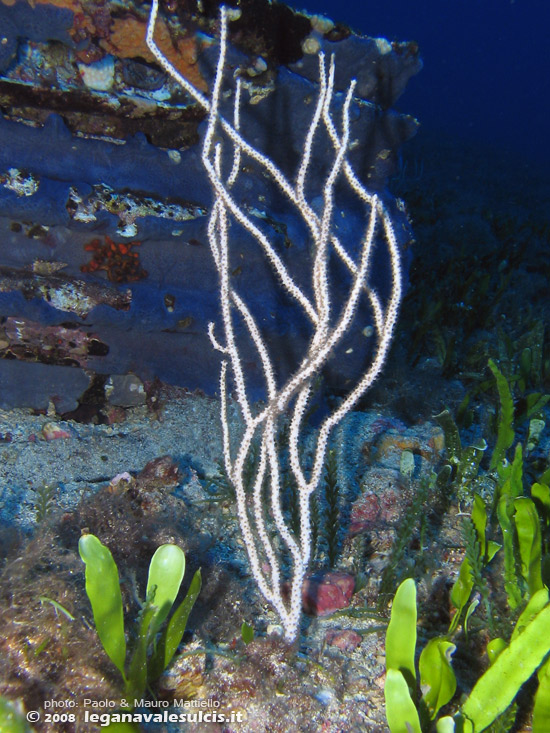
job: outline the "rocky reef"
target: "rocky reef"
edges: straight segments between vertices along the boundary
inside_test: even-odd
[[[206,233],[211,193],[199,159],[204,112],[157,67],[144,41],[149,7],[140,3],[93,0],[57,0],[50,2],[0,2],[2,41],[0,59],[0,407],[54,405],[59,415],[76,410],[86,391],[104,383],[108,375],[134,374],[144,381],[156,379],[212,394],[217,390],[219,364],[207,337],[207,324],[218,315],[217,282]],[[227,89],[228,110],[236,73],[243,79],[242,128],[251,144],[267,153],[287,174],[295,171],[317,94],[319,50],[335,56],[337,92],[345,91],[351,68],[358,81],[352,106],[352,162],[362,181],[381,194],[392,213],[403,249],[411,239],[406,216],[384,189],[394,170],[399,147],[416,132],[416,120],[391,109],[412,75],[422,68],[416,45],[355,36],[347,27],[264,0],[249,0],[232,11]],[[156,36],[160,48],[176,68],[207,94],[217,56],[218,2],[186,3],[171,0],[164,5]],[[253,240],[244,238],[235,252],[232,272],[247,289],[266,338],[278,353],[280,374],[285,376],[300,350],[307,325],[295,314],[290,303],[270,286],[273,276],[259,257]],[[279,193],[251,166],[235,193],[288,262],[296,278],[310,256],[305,225],[282,207]],[[348,356],[324,376],[336,388],[362,367],[369,341],[361,332],[348,347]],[[361,215],[343,193],[337,202],[340,231],[350,242],[362,236]],[[313,152],[309,197],[321,196],[321,182],[328,166],[325,146],[319,141]],[[382,263],[374,275],[381,293],[388,274]],[[248,365],[251,376],[259,369],[253,357]]]

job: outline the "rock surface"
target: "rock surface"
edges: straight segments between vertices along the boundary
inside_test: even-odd
[[[0,61],[0,101],[7,114],[0,116],[0,316],[17,319],[24,339],[0,327],[0,358],[85,368],[88,374],[122,375],[130,371],[142,380],[153,378],[213,394],[218,388],[219,361],[207,336],[208,323],[218,317],[217,277],[208,244],[207,225],[212,196],[199,158],[204,114],[155,64],[144,42],[147,10],[125,1],[123,19],[113,5],[86,0],[36,4],[20,0],[0,5],[4,41]],[[336,110],[353,67],[358,83],[352,110],[350,157],[360,178],[374,191],[383,192],[402,144],[416,132],[417,121],[390,109],[410,78],[421,68],[417,47],[355,36],[347,29],[262,0],[250,0],[231,24],[228,66],[240,69],[245,83],[240,123],[251,145],[268,153],[287,175],[294,176],[318,91],[318,50],[336,54]],[[308,322],[275,287],[274,278],[251,237],[242,234],[232,255],[232,273],[246,292],[282,378],[292,372],[308,335]],[[302,289],[309,291],[310,247],[307,228],[294,211],[281,206],[281,195],[252,164],[233,190],[284,259]],[[204,92],[209,89],[218,52],[216,2],[200,13],[181,3],[159,18],[156,40],[173,63]],[[327,381],[337,387],[363,368],[370,341],[359,330],[346,346],[346,357],[326,370]],[[365,226],[355,204],[342,194],[337,202],[339,232],[348,242],[360,241]],[[319,139],[314,143],[307,196],[315,207],[327,169],[327,140]],[[263,393],[259,356],[243,340],[243,356],[256,398]],[[43,347],[53,330],[68,326],[75,332],[75,344],[45,354]],[[390,196],[385,195],[402,246],[410,239],[408,221]],[[231,117],[235,73],[226,74],[223,113]],[[383,297],[389,273],[385,264],[376,262],[373,279]],[[4,403],[27,405],[18,389]],[[335,299],[350,283],[338,275]],[[87,336],[102,346],[82,348]],[[48,396],[38,394],[33,405],[39,407]],[[26,41],[32,54],[16,53]],[[275,30],[283,23],[286,31],[280,39]]]

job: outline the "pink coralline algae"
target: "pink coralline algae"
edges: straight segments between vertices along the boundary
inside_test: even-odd
[[[0,358],[33,361],[50,364],[87,366],[90,357],[105,356],[109,351],[109,347],[92,333],[86,331],[71,323],[69,328],[62,325],[47,326],[35,321],[16,318],[9,316],[0,327]]]
[[[394,525],[399,521],[402,504],[399,493],[394,488],[386,487],[378,496],[371,492],[366,493],[358,498],[352,507],[349,530],[349,536],[354,536],[366,531],[370,531],[382,526]]]
[[[351,520],[349,531],[350,536],[354,536],[364,531],[374,527],[379,517],[380,511],[380,502],[376,495],[372,493],[361,496],[359,500],[355,502],[352,509]]]
[[[307,576],[302,591],[302,604],[304,612],[316,616],[326,616],[349,606],[355,586],[355,580],[353,576],[344,572],[320,571]]]
[[[335,629],[330,629],[326,635],[326,640],[329,645],[337,647],[342,651],[350,652],[357,648],[362,642],[362,636],[358,633],[350,629],[339,630]]]
[[[69,439],[73,437],[71,433],[63,428],[59,425],[53,422],[48,422],[43,425],[42,430],[42,436],[46,441],[50,441],[60,439]]]

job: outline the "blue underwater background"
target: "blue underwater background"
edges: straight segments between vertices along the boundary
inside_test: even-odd
[[[368,35],[418,42],[424,64],[423,72],[412,80],[400,102],[401,107],[418,118],[424,129],[500,149],[503,155],[517,155],[542,166],[550,160],[548,133],[550,117],[550,49],[546,33],[550,20],[550,6],[543,0],[420,0],[413,2],[390,0],[383,2],[339,2],[328,0],[309,0],[300,5],[312,12],[325,13]]]
[[[223,116],[232,119],[237,77],[244,81],[240,123],[244,138],[294,181],[319,91],[318,50],[335,57],[335,91],[330,110],[338,125],[350,77],[358,80],[350,107],[349,159],[362,183],[391,219],[403,275],[403,296],[384,369],[331,433],[318,487],[301,503],[294,462],[311,475],[319,424],[340,405],[378,351],[372,301],[363,293],[348,332],[314,378],[300,430],[292,434],[287,413],[272,427],[274,461],[260,482],[261,434],[240,465],[253,539],[242,531],[220,411],[220,356],[208,336],[209,322],[222,345],[226,336],[209,226],[215,199],[200,156],[207,115],[155,61],[144,41],[150,5],[142,0],[0,0],[0,733],[94,733],[128,703],[135,718],[134,733],[401,733],[406,729],[434,733],[435,720],[445,715],[459,722],[468,695],[481,701],[473,715],[491,717],[488,733],[550,733],[550,73],[550,0],[298,0],[291,7],[267,0],[233,1],[220,103]],[[278,387],[300,368],[314,329],[250,233],[233,217],[229,231],[228,281],[250,308],[271,358]],[[315,302],[312,224],[251,157],[244,155],[230,194],[277,253],[306,297]],[[220,46],[219,0],[162,0],[155,35],[163,53],[206,94],[211,93]],[[330,225],[352,259],[362,250],[370,212],[341,175],[329,197],[325,182],[334,158],[333,143],[321,124],[313,143],[303,194],[316,216],[333,203]],[[307,512],[311,555],[302,589],[298,637],[288,644],[281,616],[257,589],[245,543],[257,540],[260,571],[270,579],[270,541],[282,574],[277,589],[287,603],[295,561],[274,517],[279,510],[290,537],[298,543]],[[149,562],[161,544],[183,549],[187,565],[174,609],[202,574],[201,591],[173,626],[174,655],[161,670],[157,650],[165,650],[148,585]],[[255,343],[233,307],[233,324],[252,412],[264,406],[267,378]],[[394,282],[385,233],[379,221],[374,233],[368,281],[385,311]],[[334,325],[354,278],[331,249],[326,261]],[[225,422],[232,459],[244,441],[236,378],[230,374]],[[109,549],[97,563],[95,596],[78,542],[92,533]],[[95,612],[94,602],[113,604],[115,655]],[[392,664],[390,618],[393,603],[393,649],[408,649],[409,681]],[[222,170],[231,170],[234,149],[218,125]],[[227,714],[230,722],[197,719],[199,706]],[[390,671],[403,677],[398,694],[385,687]],[[398,587],[409,589],[406,610],[394,601]],[[426,696],[443,675],[445,683],[437,701]],[[279,474],[278,495],[271,487],[276,459]],[[435,658],[418,662],[428,642]],[[191,710],[188,721],[162,718]]]

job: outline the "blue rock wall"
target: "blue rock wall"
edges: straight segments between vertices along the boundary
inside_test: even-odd
[[[71,367],[101,374],[135,373],[144,380],[160,380],[213,394],[218,388],[219,359],[207,336],[207,324],[218,317],[217,277],[205,233],[212,195],[200,161],[200,140],[205,124],[199,124],[188,145],[161,146],[151,143],[141,131],[113,139],[106,134],[91,135],[88,130],[103,119],[82,117],[85,134],[74,128],[74,103],[96,98],[99,111],[132,101],[128,115],[135,129],[144,105],[162,115],[179,114],[190,104],[168,79],[160,90],[127,90],[117,58],[112,90],[101,93],[66,83],[67,110],[48,114],[48,93],[37,75],[33,89],[39,91],[46,108],[25,111],[4,105],[0,133],[0,317],[20,319],[25,325],[15,343],[13,334],[0,326],[0,391],[10,385],[10,404],[17,403],[12,376],[2,380],[2,362],[16,360],[45,362],[50,370],[68,363],[65,353],[61,364],[40,343],[40,327],[67,326],[106,345],[100,354],[80,350],[72,356]],[[400,146],[416,131],[416,121],[389,109],[420,65],[417,52],[349,35],[335,42],[312,30],[311,39],[336,58],[338,87],[345,88],[350,67],[358,76],[358,96],[351,107],[353,151],[350,157],[361,179],[384,198],[393,216],[404,253],[411,236],[405,214],[384,191]],[[250,80],[250,91],[243,99],[242,128],[251,144],[269,155],[290,176],[297,168],[316,95],[318,71],[316,55],[305,55],[289,67],[269,68],[263,78]],[[232,276],[258,319],[276,362],[279,379],[284,379],[298,363],[309,334],[308,322],[277,284],[258,247],[248,234],[232,227]],[[257,223],[272,240],[301,288],[310,293],[311,245],[305,225],[258,168],[247,164],[233,192],[242,206],[257,215]],[[2,16],[19,46],[0,77],[0,96],[19,86],[38,56],[46,67],[51,61],[51,39],[65,44],[65,64],[77,63],[68,14],[41,5],[49,19],[39,37],[28,19],[36,17],[19,2],[11,8],[2,6]],[[325,374],[328,384],[340,390],[363,369],[372,342],[362,333],[371,321],[366,307],[358,316],[357,327]],[[350,251],[358,247],[364,232],[363,212],[342,185],[336,194],[337,228]],[[307,193],[311,202],[321,200],[323,179],[332,160],[329,140],[321,138],[315,144]],[[257,357],[243,336],[243,354],[255,397],[263,395],[263,381]],[[231,117],[232,68],[248,68],[251,57],[232,46],[228,60],[226,116]],[[374,283],[383,296],[388,289],[389,273],[382,251],[375,253]],[[344,296],[350,282],[340,263],[331,260],[335,301]],[[208,42],[200,58],[201,73],[208,82],[217,56],[216,42]],[[335,100],[336,110],[344,98],[340,93]],[[230,149],[226,150],[225,166],[230,164]]]

